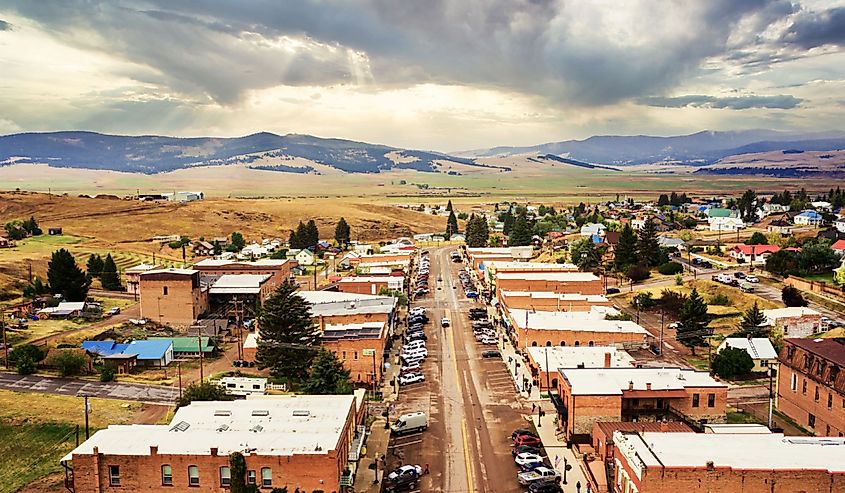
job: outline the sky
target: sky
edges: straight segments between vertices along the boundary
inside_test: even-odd
[[[677,135],[704,130],[773,129],[795,131],[845,130],[845,0],[622,0],[110,0],[0,0],[0,134],[28,131],[89,130],[107,133],[188,136],[239,136],[261,131],[310,134],[446,152],[506,145],[528,145],[607,134]]]

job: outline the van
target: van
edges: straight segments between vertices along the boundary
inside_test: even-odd
[[[413,359],[419,357],[423,358],[427,357],[427,349],[424,347],[416,347],[418,348],[405,349],[404,348],[400,355],[403,359],[409,360],[407,359]]]
[[[398,435],[426,430],[428,426],[427,415],[422,411],[400,415],[391,427],[391,432]]]
[[[410,352],[415,349],[426,348],[425,341],[420,339],[416,339],[418,340],[414,340],[407,342],[403,347],[404,352]]]

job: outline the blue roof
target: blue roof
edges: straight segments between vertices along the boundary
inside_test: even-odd
[[[89,352],[103,356],[110,356],[116,354],[121,354],[128,346],[128,344],[119,344],[114,341],[108,340],[106,341],[84,341],[81,346],[84,349]]]
[[[172,346],[172,341],[168,340],[140,340],[129,343],[123,354],[136,354],[139,360],[158,360],[164,357],[167,352]]]
[[[810,218],[815,219],[821,219],[822,215],[815,211],[808,210],[803,212],[799,214],[801,216]]]
[[[595,234],[591,236],[591,239],[593,243],[598,244],[602,242],[602,240],[601,236]]]

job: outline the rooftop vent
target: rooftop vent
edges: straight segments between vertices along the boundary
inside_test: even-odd
[[[298,417],[309,417],[310,415],[310,411],[308,410],[294,410],[293,412],[293,416]]]
[[[254,427],[250,428],[249,432],[250,431],[257,433],[263,431],[263,427],[260,425],[255,425]]]
[[[227,416],[231,416],[232,412],[229,410],[217,410],[214,412],[214,416],[222,417]]]
[[[228,425],[224,424],[223,424],[217,428],[216,431],[219,432],[223,432],[228,430],[229,429]]]
[[[254,417],[264,417],[269,416],[269,410],[253,410],[251,414]]]
[[[180,421],[180,422],[173,426],[169,431],[186,431],[190,426],[190,424],[184,421]]]

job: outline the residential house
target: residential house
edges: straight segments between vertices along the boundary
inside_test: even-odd
[[[845,257],[845,239],[839,239],[831,245],[831,249],[841,257]]]
[[[768,338],[735,337],[730,337],[723,340],[716,351],[717,354],[728,347],[733,348],[741,349],[747,352],[755,364],[751,371],[754,372],[766,372],[771,368],[776,371],[778,363],[777,354],[771,342]]]
[[[259,259],[267,257],[270,253],[270,249],[266,246],[256,243],[252,243],[245,246],[238,255],[239,258],[244,259]]]
[[[292,259],[296,261],[299,265],[304,266],[313,266],[316,262],[316,258],[315,254],[308,249],[302,249],[300,250],[294,249],[292,250],[288,250],[287,255],[288,259]]]
[[[81,317],[86,308],[86,302],[61,302],[55,307],[46,307],[41,309],[36,312],[39,318],[66,318]]]
[[[815,211],[811,210],[806,210],[795,216],[793,219],[795,225],[816,227],[820,226],[823,222],[823,218],[821,214]]]
[[[836,230],[842,233],[845,233],[845,218],[839,218],[834,222],[834,226]]]
[[[821,319],[822,315],[818,311],[805,307],[787,307],[785,308],[771,309],[763,310],[763,313],[766,318],[765,326],[769,327],[773,330],[779,331],[786,337],[807,337],[821,331]]]
[[[684,250],[685,246],[685,241],[679,238],[664,236],[659,236],[658,239],[658,243],[660,247],[670,249],[674,249],[680,251]]]
[[[735,231],[746,228],[746,226],[743,220],[738,217],[728,217],[717,216],[708,218],[709,231],[721,231],[726,232],[731,231]]]
[[[840,338],[814,339],[791,339],[785,339],[780,355],[781,366],[778,375],[778,409],[801,425],[819,436],[837,436],[842,437],[845,432],[845,366],[845,339]]]
[[[766,260],[774,253],[780,251],[780,247],[776,245],[752,245],[738,244],[733,247],[728,254],[739,263],[743,263],[755,265],[760,265],[765,264]]]
[[[782,236],[790,236],[792,233],[792,222],[789,214],[785,214],[779,218],[772,220],[767,227],[767,231],[771,233],[776,233]]]
[[[599,236],[603,236],[607,228],[604,224],[598,223],[585,223],[580,229],[580,235],[590,237],[595,235]]]
[[[194,242],[193,251],[194,256],[213,256],[215,253],[215,248],[213,244],[207,241],[201,240]]]
[[[139,366],[157,367],[162,368],[168,366],[174,359],[173,345],[172,341],[163,339],[161,340],[138,340],[130,342],[122,354],[132,354],[136,355]]]
[[[216,353],[217,348],[210,337],[179,337],[150,337],[149,340],[153,340],[168,341],[172,343],[173,356],[177,358],[198,358],[201,352],[204,357],[212,356]]]

